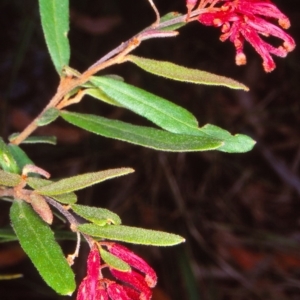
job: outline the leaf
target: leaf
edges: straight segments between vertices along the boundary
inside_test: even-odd
[[[30,196],[30,203],[34,211],[47,223],[51,225],[53,221],[53,215],[52,210],[51,210],[49,205],[46,201],[43,196],[40,195],[33,192]]]
[[[169,26],[165,26],[166,25],[162,23],[164,23],[173,19],[175,19],[183,15],[176,12],[171,12],[165,15],[160,18],[160,23],[159,27],[161,27],[161,24],[163,24],[165,27],[161,28],[158,29],[162,30],[167,31],[173,31],[182,27],[188,24],[187,22],[182,22],[174,24]]]
[[[242,153],[250,151],[254,146],[256,142],[251,138],[245,135],[241,134],[232,135],[227,131],[221,128],[214,125],[208,124],[198,129],[200,130],[199,131],[203,132],[217,139],[224,141],[224,145],[217,149],[220,151],[231,153]]]
[[[42,195],[58,195],[67,193],[82,189],[84,188],[103,181],[109,179],[128,174],[134,172],[134,170],[130,168],[118,168],[114,169],[111,169],[103,171],[87,173],[63,179],[37,189],[36,192]]]
[[[179,152],[192,151],[202,151],[216,149],[220,147],[223,143],[220,140],[212,138],[205,134],[199,132],[199,136],[187,135],[170,133],[165,131],[148,127],[138,126],[133,125],[120,121],[107,119],[99,116],[62,111],[61,116],[68,122],[86,130],[105,137],[112,138],[128,142],[134,144],[158,150]]]
[[[42,143],[56,145],[57,140],[55,136],[31,136],[22,141],[22,144],[33,144]],[[14,140],[19,134],[17,133],[13,134],[9,137],[10,142],[11,141]]]
[[[112,98],[124,107],[148,119],[157,125],[168,131],[175,133],[182,133],[182,130],[188,127],[194,128],[199,126],[195,117],[188,111],[181,107],[174,104],[173,103],[155,95],[133,86],[123,82],[117,81],[113,79],[104,77],[92,77],[91,82],[96,85],[108,96]]]
[[[190,136],[196,136],[207,139],[203,140],[204,146],[199,150],[210,150],[219,148],[209,145],[207,147],[206,143],[217,141],[222,142],[223,147],[220,148],[221,151],[233,153],[234,152],[245,152],[253,149],[254,141],[245,135],[232,135],[228,132],[220,128],[218,133],[215,126],[213,131],[210,126],[199,128],[196,120],[194,116],[184,109],[168,101],[137,88],[122,82],[117,82],[113,79],[102,77],[96,77],[91,81],[95,84],[99,84],[99,88],[103,90],[107,95],[114,99],[122,105],[138,114],[147,118],[157,125],[168,131],[178,134],[183,134],[185,137]],[[128,137],[123,131],[122,135],[107,136],[123,140],[123,137],[126,136],[126,140],[129,141]],[[107,137],[104,132],[102,123],[101,132],[97,131],[91,131]],[[171,149],[165,149],[161,147],[154,146],[153,148],[161,150],[175,151]],[[82,121],[80,127],[90,131],[85,125],[87,123]],[[195,151],[192,146],[190,149],[186,150],[181,149],[176,151]],[[134,139],[131,143],[142,144]],[[150,146],[144,142],[143,146]],[[103,123],[104,119],[98,122]],[[152,136],[156,133],[152,132]],[[121,124],[114,123],[120,126]],[[110,129],[109,134],[112,134]],[[73,122],[73,124],[78,125]]]
[[[73,204],[77,202],[77,197],[75,193],[71,192],[69,193],[68,193],[57,195],[51,195],[51,199],[52,198],[61,203],[66,204]],[[26,181],[29,186],[34,189],[38,189],[39,188],[53,183],[53,181],[43,179],[39,178],[32,177],[28,177]]]
[[[70,54],[70,49],[69,42],[67,36],[69,29],[69,0],[39,0],[39,6],[42,26],[48,50],[50,54],[53,63],[57,72],[60,74],[62,73],[63,66],[69,64]]]
[[[40,118],[37,119],[36,124],[38,126],[44,126],[49,124],[54,121],[59,117],[60,111],[56,108],[52,107],[52,108],[47,109]]]
[[[126,56],[126,60],[131,62],[135,64],[146,71],[150,73],[170,79],[184,82],[188,82],[198,84],[222,86],[228,87],[234,89],[241,89],[247,91],[250,89],[243,84],[242,84],[230,78],[195,69],[188,68],[181,66],[175,64],[170,62],[154,60],[146,58],[139,57],[131,55]]]
[[[64,204],[72,204],[77,202],[77,197],[75,193],[63,193],[65,194],[55,195],[51,195],[51,199],[52,198],[57,201]]]
[[[108,96],[99,88],[89,88],[84,91],[85,93],[86,94],[92,96],[92,97],[102,101],[108,104],[119,107],[122,107],[122,105],[121,105],[113,99]]]
[[[0,228],[0,242],[14,241],[18,241],[18,239],[15,233],[12,228]],[[56,230],[55,233],[55,240],[67,240],[76,241],[76,233],[72,232],[69,230]]]
[[[12,173],[4,171],[0,169],[0,185],[12,187],[17,186],[21,181],[21,176],[17,174]]]
[[[92,224],[84,224],[78,226],[78,230],[86,234],[99,238],[130,243],[147,245],[160,246],[170,246],[182,243],[186,240],[183,237],[173,234],[157,231],[121,225],[113,225],[99,226]]]
[[[19,146],[13,144],[9,144],[8,147],[10,152],[14,158],[20,170],[22,170],[25,165],[34,165],[34,164],[30,158],[27,155]]]
[[[13,173],[19,173],[20,171],[19,167],[18,167],[17,163],[14,158],[8,147],[1,137],[0,138],[0,168],[1,168],[5,171],[7,171]]]
[[[79,205],[73,204],[75,205],[71,205],[72,210],[77,214],[82,217],[98,225],[99,225],[103,224],[103,225],[113,223],[111,224],[119,225],[121,224],[121,220],[119,216],[116,214],[106,209],[102,208],[87,206],[83,205]],[[104,224],[103,223],[104,220]]]
[[[76,287],[74,277],[72,270],[68,264],[61,249],[54,238],[54,234],[46,223],[41,220],[28,204],[23,201],[15,200],[12,205],[10,213],[11,222],[22,247],[33,263],[46,283],[58,293],[64,295],[71,295],[74,291]]]
[[[15,232],[11,229],[13,228],[0,228],[0,238],[3,239],[9,240],[14,241],[12,240],[17,240],[17,238]]]
[[[125,107],[147,118],[164,129],[173,133],[182,134],[187,138],[187,136],[197,136],[205,139],[200,150],[220,149],[213,145],[207,145],[206,143],[217,141],[222,142],[221,151],[230,153],[237,152],[239,153],[248,151],[252,149],[255,143],[252,139],[244,135],[238,134],[233,136],[227,131],[217,127],[212,125],[208,125],[201,128],[198,127],[197,121],[193,115],[181,108],[171,103],[147,92],[121,82],[117,83],[112,79],[101,77],[97,77],[93,83],[97,82],[102,90],[109,96],[113,98]],[[136,140],[136,136],[132,137],[132,135],[128,137],[125,133],[112,132],[117,135],[111,136],[112,130],[109,130],[108,134],[103,134],[104,130],[103,126],[104,118],[100,122],[102,127],[99,132],[92,124],[87,128],[85,122],[80,122],[80,127],[93,132],[106,136],[124,140],[134,143],[149,147],[148,143],[143,141],[141,144],[141,139]],[[195,151],[192,145],[189,149],[182,149],[174,150],[174,148],[168,149],[156,145],[151,147],[157,149],[166,151]],[[114,122],[119,128],[121,123]],[[150,135],[151,138],[156,133],[152,132]],[[146,129],[139,130],[140,133]],[[155,138],[159,138],[159,133]],[[73,119],[71,123],[75,124]],[[129,130],[133,130],[132,126]],[[145,137],[146,131],[143,136]]]
[[[104,261],[107,264],[112,268],[116,269],[120,271],[127,272],[131,269],[129,265],[125,262],[114,255],[108,252],[102,248],[100,248],[100,253],[101,257]]]

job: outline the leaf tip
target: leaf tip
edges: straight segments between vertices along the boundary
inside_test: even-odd
[[[181,243],[185,243],[186,241],[186,239],[182,237],[181,238],[180,244]]]
[[[248,86],[244,85],[243,84],[242,89],[247,92],[251,90],[250,89]]]

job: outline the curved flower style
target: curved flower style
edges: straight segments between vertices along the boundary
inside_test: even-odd
[[[156,285],[157,277],[155,271],[141,258],[125,247],[115,243],[103,243],[107,248],[109,252],[127,263],[133,268],[137,270],[130,270],[125,272],[114,269],[106,265],[101,265],[99,248],[97,244],[94,245],[89,254],[87,261],[87,275],[80,284],[77,295],[77,300],[150,300],[152,296],[151,288],[152,288]],[[109,267],[110,272],[115,277],[118,282],[103,278],[101,271],[104,267]],[[122,285],[123,281],[126,285]]]
[[[271,54],[281,57],[284,57],[295,48],[295,43],[292,37],[283,31],[280,27],[286,29],[290,27],[290,20],[269,0],[201,0],[198,9],[204,9],[197,17],[198,21],[203,24],[209,26],[221,27],[221,33],[220,40],[224,41],[228,39],[233,43],[236,49],[236,64],[241,65],[246,64],[246,57],[243,51],[245,40],[249,42],[263,59],[263,67],[266,72],[271,72],[276,66]],[[283,40],[283,44],[277,48],[263,40],[260,36],[273,36]],[[195,7],[195,1],[186,0],[189,12],[191,7]],[[279,26],[272,24],[268,19],[277,19]]]

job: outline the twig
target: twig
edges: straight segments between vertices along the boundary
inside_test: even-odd
[[[51,205],[57,209],[68,221],[70,224],[70,226],[71,230],[77,233],[78,233],[77,228],[78,225],[80,225],[80,222],[62,205],[56,201],[49,197],[45,196],[44,196],[46,201]],[[84,237],[88,243],[90,247],[92,247],[94,243],[94,240],[89,236],[85,234],[81,233]],[[78,253],[80,244],[77,242],[75,253]]]
[[[92,75],[106,68],[115,64],[122,63],[125,56],[139,46],[142,41],[153,38],[170,37],[177,35],[179,32],[164,30],[164,29],[179,23],[186,23],[186,15],[181,15],[181,16],[162,22],[154,28],[153,25],[148,27],[130,39],[108,53],[100,59],[78,77],[66,76],[68,77],[62,77],[56,93],[45,108],[16,138],[11,141],[12,144],[18,145],[26,139],[38,127],[37,122],[49,108],[57,107],[67,94],[77,87],[88,81]],[[196,10],[191,13],[191,17],[201,14],[205,10],[202,9]]]

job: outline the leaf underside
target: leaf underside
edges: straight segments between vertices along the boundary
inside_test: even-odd
[[[204,71],[185,67],[177,65],[173,63],[165,61],[160,61],[136,56],[132,55],[127,55],[126,60],[131,62],[135,64],[146,71],[150,73],[170,79],[178,81],[207,85],[222,86],[228,87],[234,89],[238,89],[248,91],[249,89],[248,87],[230,78],[218,75]]]

